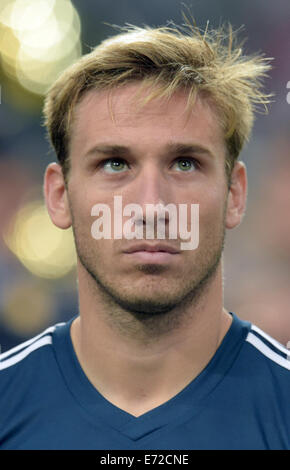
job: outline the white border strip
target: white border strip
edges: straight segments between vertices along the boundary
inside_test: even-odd
[[[10,358],[0,362],[0,370],[6,369],[7,368],[19,362],[27,356],[33,351],[39,348],[48,344],[52,344],[52,337],[50,336],[45,336],[39,340],[29,346],[23,351],[22,351],[18,354]]]
[[[58,323],[53,326],[48,328],[38,335],[24,342],[5,352],[1,354],[0,355],[0,361],[13,354],[28,346],[43,336],[53,332],[57,326],[66,324],[64,323]]]
[[[266,339],[271,343],[279,350],[285,354],[289,354],[289,350],[286,347],[262,330],[255,325],[252,325],[251,328],[253,330],[260,334],[260,335]]]
[[[285,358],[281,357],[278,353],[276,353],[271,349],[261,340],[255,335],[253,333],[249,332],[248,337],[247,335],[246,341],[253,345],[255,347],[267,357],[276,363],[285,368],[289,370],[290,370],[290,361]]]

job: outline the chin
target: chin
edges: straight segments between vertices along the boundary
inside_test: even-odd
[[[130,299],[130,296],[115,298],[118,304],[124,309],[132,313],[143,315],[153,315],[164,314],[169,312],[173,310],[182,300],[182,298],[175,296],[170,299],[169,292],[164,292],[160,296],[160,292],[156,292],[156,295],[151,293],[145,296],[143,290],[142,294],[136,296],[136,291]]]
[[[135,291],[131,297],[128,291],[126,296],[122,295],[118,296],[115,295],[115,300],[122,308],[131,312],[151,314],[156,313],[163,313],[171,310],[175,307],[178,302],[177,298],[170,299],[167,292],[163,292],[160,296],[160,291],[155,293],[151,292],[144,292],[144,288],[140,295]]]

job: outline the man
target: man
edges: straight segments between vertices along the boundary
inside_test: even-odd
[[[254,104],[267,104],[268,98],[259,88],[260,79],[270,67],[264,58],[245,58],[229,36],[228,45],[223,43],[223,31],[201,33],[194,28],[184,35],[172,28],[134,29],[107,40],[61,75],[48,94],[45,106],[46,122],[59,162],[48,165],[44,186],[47,207],[53,223],[61,229],[73,228],[78,261],[79,314],[66,324],[58,324],[1,356],[1,411],[0,440],[2,449],[290,449],[290,366],[286,348],[255,326],[243,321],[223,307],[222,255],[225,230],[238,226],[244,214],[247,188],[245,165],[237,158],[252,126]],[[182,249],[182,229],[194,234],[199,228],[193,249]],[[170,232],[175,213],[168,208],[175,207],[180,221],[176,238]],[[116,200],[126,208],[134,204],[135,212],[116,210]],[[163,223],[165,238],[156,232],[158,221]],[[189,217],[197,206],[199,218]],[[110,215],[98,222],[101,211]],[[181,217],[181,209],[185,204],[187,217]],[[115,230],[121,219],[122,234]]]

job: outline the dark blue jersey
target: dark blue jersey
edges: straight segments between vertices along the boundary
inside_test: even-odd
[[[233,322],[215,354],[201,373],[177,395],[165,403],[138,417],[134,417],[106,400],[94,387],[83,372],[74,351],[70,336],[70,322],[55,325],[34,338],[2,354],[0,365],[0,449],[89,449],[122,450],[149,449],[153,450],[226,449],[290,449],[290,362],[287,349],[260,329],[233,314]]]

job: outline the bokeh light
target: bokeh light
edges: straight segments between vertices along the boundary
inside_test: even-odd
[[[46,284],[39,279],[34,278],[16,282],[3,292],[2,305],[1,321],[5,328],[15,335],[22,337],[33,335],[47,326],[47,324],[53,321],[56,314],[56,305],[55,300]]]
[[[72,232],[71,229],[66,230],[62,230],[53,225],[50,219],[45,206],[42,201],[36,201],[27,204],[19,210],[4,236],[5,243],[27,269],[36,276],[51,279],[59,278],[68,274],[74,267],[76,263],[76,258]]]
[[[0,51],[3,69],[7,75],[17,81],[24,88],[38,95],[43,95],[63,70],[82,55],[82,50],[80,37],[81,33],[81,22],[77,11],[69,0],[4,0],[0,7]]]

